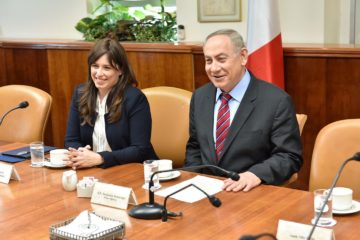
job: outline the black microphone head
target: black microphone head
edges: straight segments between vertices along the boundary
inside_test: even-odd
[[[256,240],[257,238],[251,235],[245,235],[239,238],[241,239],[238,240]]]
[[[17,106],[20,108],[25,108],[29,106],[29,105],[28,101],[24,101],[22,102]]]
[[[220,207],[222,203],[221,203],[220,199],[216,198],[218,197],[213,196],[209,196],[209,200],[214,207]]]
[[[235,181],[238,181],[240,179],[240,175],[234,172],[230,171],[228,171],[228,177]]]
[[[262,234],[254,235],[246,235],[242,236],[239,240],[254,240],[259,239],[263,237],[267,237],[266,236],[271,238],[272,239],[277,240],[277,239],[273,234],[269,233],[260,233]]]
[[[360,161],[360,152],[356,152],[358,153],[355,153],[353,157],[351,159],[353,160]]]

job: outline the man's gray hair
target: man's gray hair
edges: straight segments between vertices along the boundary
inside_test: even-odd
[[[232,29],[223,29],[214,32],[208,35],[205,40],[205,43],[211,38],[215,36],[222,35],[228,36],[230,39],[235,48],[236,53],[239,53],[241,49],[246,47],[242,37],[238,32]]]

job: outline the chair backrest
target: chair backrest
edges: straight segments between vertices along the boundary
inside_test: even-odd
[[[310,191],[321,188],[329,188],[339,168],[344,161],[352,156],[359,151],[360,141],[360,119],[350,119],[333,122],[327,125],[321,129],[317,136],[314,147],[311,164],[309,188]],[[360,182],[358,179],[360,171],[360,163],[351,160],[345,167],[338,181],[337,186],[347,187],[353,189],[353,194],[354,198],[360,199]]]
[[[143,91],[149,101],[152,118],[152,132],[151,141],[158,156],[162,159],[169,159],[173,160],[173,167],[182,167],[184,163],[185,157],[186,146],[189,136],[189,110],[192,93],[189,91],[177,88],[161,86],[162,87],[155,87],[143,89]]]
[[[17,106],[21,101],[28,101],[29,105],[27,108],[14,110],[6,116],[0,128],[0,140],[4,141],[29,143],[35,141],[43,141],[45,129],[52,103],[52,98],[49,94],[42,90],[34,87],[23,85],[8,85],[0,87],[0,117],[9,110]]]
[[[303,114],[296,114],[297,119],[299,126],[300,134],[302,134],[303,129],[307,119],[307,115]]]
[[[307,115],[303,114],[296,114],[297,121],[299,126],[300,134],[301,135],[305,124],[307,119]],[[282,184],[282,186],[289,187],[291,187],[291,184],[297,180],[298,178],[298,173],[294,173],[286,182]]]

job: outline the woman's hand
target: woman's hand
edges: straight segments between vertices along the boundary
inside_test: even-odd
[[[89,146],[85,146],[87,147],[81,147],[77,149],[69,148],[69,160],[67,165],[73,168],[74,169],[91,167],[99,165],[103,163],[103,159],[102,159],[101,155],[95,152],[91,151]]]

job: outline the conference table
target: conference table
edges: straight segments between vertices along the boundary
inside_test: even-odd
[[[62,188],[61,180],[63,172],[70,169],[32,168],[29,160],[13,164],[22,179],[18,181],[12,180],[7,184],[0,183],[0,239],[49,239],[49,226],[58,223],[76,216],[84,210],[92,210],[99,214],[125,222],[125,239],[230,239],[237,239],[246,234],[257,234],[266,232],[276,234],[279,219],[301,223],[309,224],[313,216],[313,196],[310,192],[275,186],[262,185],[248,192],[219,192],[216,196],[222,201],[222,205],[218,208],[213,207],[206,198],[194,203],[187,203],[172,199],[167,200],[167,209],[176,212],[182,211],[183,217],[171,218],[166,222],[159,220],[145,220],[132,218],[127,214],[127,210],[113,208],[91,203],[89,198],[78,198],[76,191],[68,192]],[[80,169],[76,171],[79,180],[86,176],[92,176],[104,183],[108,183],[132,188],[139,203],[148,202],[148,190],[141,188],[144,182],[142,164],[134,163],[104,169],[98,168]],[[359,239],[360,213],[346,215],[333,215],[337,222],[333,229],[337,240],[346,239]],[[197,175],[196,173],[182,171],[179,177],[170,181],[161,182],[162,188],[174,185]],[[20,143],[0,144],[0,152],[17,148],[24,145]],[[164,198],[155,195],[155,201],[163,204]],[[128,210],[133,206],[129,205]]]

